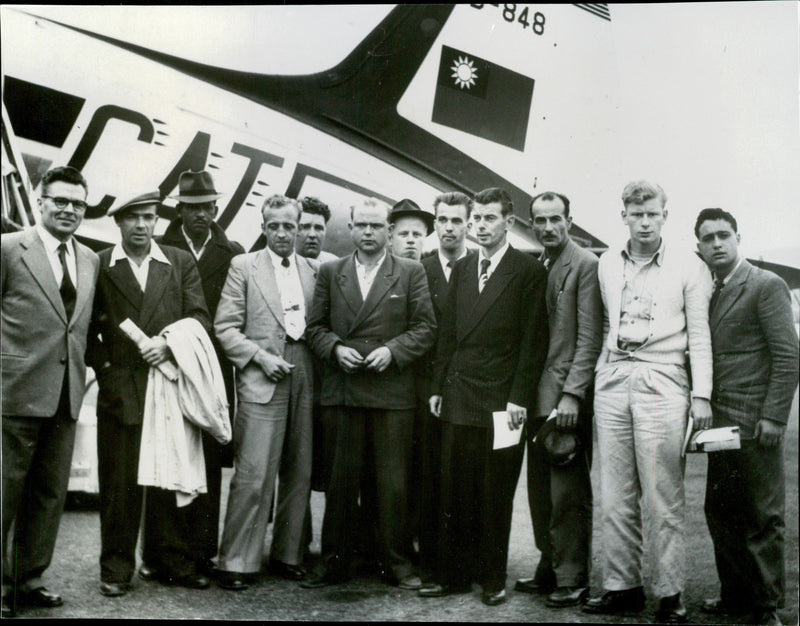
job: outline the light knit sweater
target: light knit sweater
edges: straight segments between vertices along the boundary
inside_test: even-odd
[[[658,276],[658,286],[654,289],[648,338],[643,345],[628,353],[617,348],[625,261],[622,248],[612,248],[601,256],[598,267],[598,274],[604,309],[604,340],[597,366],[629,357],[651,363],[685,365],[687,347],[688,349],[693,384],[692,397],[710,399],[712,388],[712,355],[708,313],[713,281],[709,271],[703,262],[692,252],[671,248],[665,245]]]

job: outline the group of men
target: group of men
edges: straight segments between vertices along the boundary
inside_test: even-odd
[[[267,526],[274,524],[268,569],[309,589],[338,583],[373,565],[387,582],[429,598],[468,592],[478,582],[485,605],[504,603],[513,500],[526,446],[528,496],[539,560],[533,577],[516,581],[517,591],[542,594],[551,608],[581,605],[586,613],[610,615],[643,610],[642,546],[652,549],[658,622],[685,623],[684,435],[690,414],[697,429],[737,425],[742,449],[709,454],[706,512],[721,585],[720,597],[700,607],[711,614],[751,613],[752,623],[778,624],[785,591],[783,542],[784,480],[782,439],[798,377],[798,345],[786,283],[740,258],[736,220],[722,209],[704,209],[695,224],[699,255],[668,246],[661,236],[667,198],[660,186],[639,180],[624,188],[622,217],[631,235],[626,245],[597,257],[570,240],[570,201],[563,193],[543,192],[532,199],[529,222],[544,251],[537,258],[510,247],[507,236],[516,218],[509,193],[494,187],[470,197],[453,191],[436,197],[433,214],[407,198],[392,206],[372,198],[350,208],[349,230],[355,252],[339,259],[322,251],[330,209],[317,198],[269,197],[261,209],[266,248],[247,253],[214,223],[219,196],[209,172],[185,172],[180,176],[176,219],[154,240],[160,194],[148,192],[109,210],[120,230],[121,242],[97,255],[73,238],[86,209],[87,185],[81,173],[68,167],[48,171],[41,183],[40,222],[33,229],[2,237],[3,614],[28,606],[59,606],[63,600],[44,586],[66,493],[75,428],[85,384],[84,358],[97,374],[101,541],[101,594],[120,597],[132,589],[140,519],[144,519],[139,577],[199,590],[215,579],[224,590],[244,590],[261,569]],[[141,485],[137,481],[149,372],[171,361],[170,325],[189,317],[206,330],[216,352],[234,425],[232,446],[202,432],[207,491],[186,505],[170,489]],[[588,599],[593,505],[590,473],[594,429],[600,466],[604,593]],[[320,559],[307,571],[311,486],[326,490]],[[234,470],[219,544],[221,467],[232,464]],[[495,447],[496,430],[522,431],[518,444]],[[148,337],[136,344],[119,327],[127,318]],[[423,258],[423,241],[435,229],[439,249]],[[470,228],[479,249],[466,249]]]

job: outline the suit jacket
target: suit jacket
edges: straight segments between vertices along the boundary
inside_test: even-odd
[[[286,336],[283,308],[271,260],[267,249],[234,257],[222,292],[214,323],[216,336],[226,356],[237,367],[237,393],[240,401],[266,403],[270,401],[274,393],[275,383],[270,381],[262,369],[251,359],[261,349],[278,356],[284,356]],[[318,266],[315,260],[295,255],[297,268],[305,299],[306,319],[311,306]]]
[[[320,267],[307,331],[312,348],[323,361],[321,400],[323,406],[343,405],[391,409],[412,409],[415,404],[413,362],[418,359],[433,345],[436,325],[424,269],[418,262],[387,254],[377,273],[366,300],[362,300],[355,265],[355,254],[324,264]],[[382,374],[364,370],[351,374],[345,373],[339,366],[333,350],[339,344],[354,348],[364,357],[380,346],[388,347],[393,357],[389,366]]]
[[[540,261],[510,246],[482,290],[478,292],[478,255],[462,258],[454,265],[438,341],[433,390],[435,395],[443,395],[442,420],[457,424],[492,428],[492,412],[505,410],[508,402],[529,408],[534,406],[535,393],[547,352],[548,332],[545,301],[547,273]]]
[[[98,419],[115,419],[127,425],[142,424],[149,366],[142,358],[136,345],[118,327],[128,317],[149,337],[160,334],[165,327],[183,318],[194,317],[210,333],[210,322],[195,261],[190,253],[168,246],[160,246],[170,263],[151,262],[144,294],[127,261],[121,261],[110,267],[112,247],[100,252],[100,270],[95,298],[87,355],[87,362],[97,373],[99,387],[97,403]]]
[[[597,274],[598,258],[591,252],[583,249],[569,239],[566,246],[554,261],[548,272],[546,296],[549,331],[549,343],[547,357],[538,387],[538,391],[533,416],[547,416],[556,407],[562,395],[567,393],[581,400],[582,413],[590,413],[592,408],[591,388],[593,384],[595,366],[601,349],[602,339],[603,308]]]
[[[1,292],[2,348],[2,415],[53,417],[58,407],[65,368],[68,372],[70,408],[72,418],[77,420],[85,389],[85,356],[88,331],[99,265],[97,255],[73,238],[76,263],[76,302],[72,317],[68,321],[56,280],[41,239],[34,227],[20,232],[3,235],[1,241],[2,257],[0,286]]]
[[[794,325],[789,291],[783,280],[772,272],[755,267],[744,259],[720,293],[717,303],[710,315],[714,367],[712,405],[715,421],[719,418],[739,425],[742,437],[751,438],[758,419],[767,419],[783,424],[787,423],[794,392],[798,385],[798,338]]]

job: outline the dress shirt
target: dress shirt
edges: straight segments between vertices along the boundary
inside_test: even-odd
[[[438,257],[445,277],[447,282],[449,283],[450,277],[452,270],[452,265],[457,261],[467,255],[467,250],[465,249],[459,257],[452,261],[448,260],[447,257],[442,254],[441,250],[438,251]]]
[[[59,257],[58,248],[62,242],[55,237],[41,225],[36,225],[37,231],[44,246],[48,260],[53,270],[57,285],[61,285],[63,278],[63,268]],[[66,262],[69,275],[73,285],[77,286],[77,279],[76,259],[72,237],[70,237],[66,243]]]
[[[378,270],[385,260],[386,250],[384,249],[383,254],[374,266],[370,269],[360,262],[358,257],[358,253],[355,254],[355,260],[356,272],[363,301],[365,301],[368,295]]]
[[[643,260],[635,257],[631,254],[629,242],[622,252],[624,263],[624,275],[621,304],[618,337],[621,343],[635,346],[643,344],[649,336],[649,329],[652,312],[653,297],[659,285],[659,273],[663,256],[664,246],[663,239],[658,249],[652,256]]]
[[[194,245],[192,241],[182,226],[181,227],[181,231],[188,245],[189,249],[198,261],[202,255],[208,243],[212,239],[212,235],[210,229],[206,239],[203,244],[199,249],[195,251]]]
[[[296,341],[302,337],[305,330],[305,319],[306,313],[304,296],[296,263],[296,257],[294,252],[287,257],[282,257],[274,253],[271,249],[267,248],[272,264],[281,300],[284,316],[284,324],[287,335]],[[283,260],[288,260],[288,266],[284,266]]]
[[[485,249],[481,247],[480,252],[477,256],[477,261],[479,270],[478,273],[478,287],[480,292],[481,286],[481,278],[480,271],[481,261],[485,259],[490,260],[490,264],[487,268],[485,282],[489,280],[494,271],[502,260],[509,247],[508,240],[502,247],[490,257],[485,257]]]
[[[170,262],[161,249],[154,241],[150,241],[150,251],[139,266],[127,254],[121,244],[117,244],[113,249],[109,263],[109,267],[113,267],[119,261],[127,260],[130,267],[142,291],[145,292],[150,262],[154,261],[170,265]]]
[[[739,257],[739,258],[736,264],[733,268],[721,281],[723,287],[726,285],[742,263],[743,257]],[[721,279],[718,274],[712,272],[712,276],[716,282]]]

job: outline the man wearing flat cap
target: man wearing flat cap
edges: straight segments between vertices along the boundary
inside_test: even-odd
[[[235,256],[244,253],[244,249],[239,243],[229,240],[220,226],[214,221],[218,211],[217,200],[223,195],[215,189],[213,179],[208,171],[195,172],[188,169],[179,176],[178,195],[172,197],[177,203],[178,217],[171,222],[162,236],[155,240],[160,243],[188,251],[194,256],[210,318],[214,319],[231,260]],[[193,538],[198,555],[204,559],[203,568],[209,571],[218,550],[221,480],[223,466],[232,466],[233,445],[220,445],[208,431],[202,432],[208,493],[198,496],[190,506],[198,519],[198,531]],[[221,369],[228,399],[230,416],[233,421],[234,393],[233,366],[226,357],[214,333],[211,338]],[[140,575],[148,576],[147,568],[141,568]]]
[[[210,321],[195,260],[186,251],[156,244],[152,239],[157,219],[156,211],[161,199],[158,190],[138,196],[109,211],[121,232],[121,243],[100,253],[100,269],[88,342],[86,362],[95,370],[99,386],[97,412],[101,537],[101,594],[108,596],[122,596],[131,588],[142,503],[142,489],[137,483],[140,442],[149,369],[169,359],[170,353],[162,333],[165,327],[181,319],[194,318],[209,332]],[[157,572],[161,583],[202,589],[209,585],[209,580],[198,572],[198,555],[191,540],[196,531],[192,510],[177,507],[174,492],[148,486],[145,501],[144,563]],[[140,348],[119,327],[126,318],[136,324],[150,339]]]

